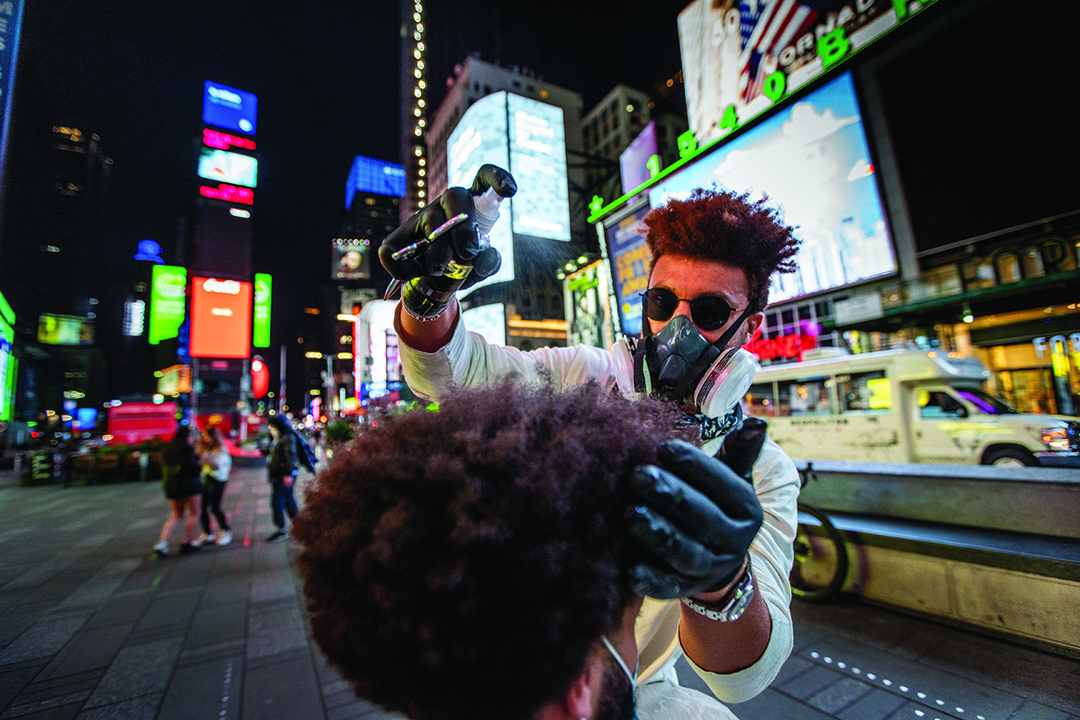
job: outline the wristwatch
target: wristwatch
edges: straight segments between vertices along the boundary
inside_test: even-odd
[[[729,622],[737,620],[743,613],[749,605],[755,593],[752,574],[748,563],[743,577],[728,595],[723,605],[719,607],[704,604],[687,597],[681,599],[686,606],[709,619],[721,622]]]

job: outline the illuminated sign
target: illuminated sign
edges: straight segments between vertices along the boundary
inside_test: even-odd
[[[406,193],[406,176],[404,166],[361,156],[355,156],[346,184],[346,210],[350,207],[356,192],[364,192],[393,197],[404,197]]]
[[[817,337],[813,335],[803,334],[792,334],[790,335],[780,335],[770,339],[760,338],[744,346],[747,350],[762,360],[780,358],[796,358],[801,362],[803,353],[818,346]]]
[[[208,147],[223,150],[239,149],[253,151],[257,148],[254,140],[216,130],[209,128],[203,128],[203,144]]]
[[[253,200],[254,194],[251,189],[239,187],[230,184],[222,183],[215,187],[200,186],[199,191],[200,195],[208,198],[249,205],[253,205]]]
[[[334,238],[332,242],[332,276],[336,279],[370,279],[371,275],[370,246],[371,241],[367,239],[353,238]]]
[[[203,119],[204,124],[227,130],[232,130],[251,135],[256,133],[257,99],[255,94],[208,81],[204,84]]]
[[[611,268],[619,322],[623,334],[629,337],[638,337],[642,333],[641,300],[640,295],[647,289],[651,258],[645,239],[645,230],[642,220],[651,208],[647,204],[605,228],[605,235]]]
[[[700,145],[720,137],[812,81],[839,62],[851,56],[923,8],[928,2],[865,0],[846,5],[818,0],[730,4],[695,0],[678,15],[678,26],[690,129]]]
[[[803,242],[795,259],[796,273],[774,275],[769,292],[770,303],[826,291],[894,273],[897,266],[850,72],[845,73],[670,177],[649,190],[650,203],[654,208],[672,198],[687,197],[693,189],[716,187],[766,198],[769,205],[780,208],[786,223],[797,228],[796,232]]]
[[[257,186],[257,159],[251,156],[230,152],[223,150],[205,147],[201,149],[198,164],[198,175],[205,179],[238,185],[253,188]]]
[[[248,282],[199,277],[193,277],[192,282],[191,305],[191,328],[189,352],[191,357],[232,358],[245,358],[249,356],[252,318],[252,284]]]
[[[0,178],[4,175],[12,107],[12,99],[15,87],[15,80],[24,4],[23,0],[11,0],[13,1],[0,3]]]
[[[37,338],[39,343],[54,345],[92,345],[94,341],[94,326],[92,320],[86,317],[79,316],[40,314],[39,319]]]
[[[271,313],[272,279],[271,275],[264,273],[256,273],[254,277],[254,301],[252,345],[257,348],[266,348],[270,346]]]
[[[499,92],[479,99],[466,110],[447,141],[447,165],[449,186],[470,187],[478,168],[487,162],[512,171],[507,137],[506,92]],[[490,277],[459,293],[461,297],[481,286],[514,280],[514,261],[512,223],[514,198],[502,202],[500,209],[500,221],[496,223],[490,235],[490,244],[499,251],[502,259],[500,270]],[[518,182],[519,192],[523,184]]]
[[[569,198],[563,113],[561,108],[510,93],[506,97],[509,125],[510,171],[518,182],[519,192],[512,198],[513,210],[513,232],[532,236],[563,241],[570,241]]]
[[[154,265],[152,272],[151,292],[148,331],[148,343],[157,344],[163,340],[177,337],[186,316],[186,293],[187,271],[184,267],[165,265]]]
[[[620,155],[620,166],[622,189],[624,193],[628,193],[649,181],[660,169],[659,163],[658,144],[655,121],[650,121],[641,132]]]
[[[137,337],[143,334],[145,327],[144,319],[145,317],[145,302],[141,300],[125,301],[124,309],[123,332],[125,336]]]
[[[468,309],[462,312],[462,319],[469,330],[480,334],[488,343],[501,346],[506,344],[506,328],[505,307],[504,303],[494,303]]]
[[[11,420],[13,416],[14,396],[18,362],[13,353],[14,327],[16,316],[4,296],[0,292],[0,422]]]
[[[191,392],[191,367],[188,365],[178,365],[168,367],[161,371],[158,379],[157,388],[158,393],[169,396],[178,394]]]
[[[252,360],[250,370],[252,386],[252,393],[255,398],[261,398],[267,394],[269,386],[269,370],[260,356],[256,355]]]

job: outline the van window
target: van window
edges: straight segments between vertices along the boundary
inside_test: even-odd
[[[927,419],[935,419],[951,417],[963,417],[967,414],[960,402],[948,393],[943,391],[920,391],[917,396],[920,409],[920,417]]]
[[[783,416],[793,416],[827,414],[833,412],[829,396],[829,385],[830,379],[825,377],[818,377],[794,381],[779,382],[777,395],[778,403],[777,414]]]
[[[748,415],[760,417],[774,417],[776,407],[773,395],[773,384],[770,383],[752,385],[745,397],[746,409]]]
[[[892,406],[891,389],[884,370],[878,370],[869,372],[840,375],[836,377],[839,397],[843,412],[885,412],[891,410]]]

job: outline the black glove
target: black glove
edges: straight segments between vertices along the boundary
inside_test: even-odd
[[[727,465],[686,442],[672,439],[662,444],[659,450],[660,467],[652,465],[637,467],[631,477],[631,487],[641,502],[630,509],[629,533],[644,550],[644,559],[631,568],[632,585],[638,594],[661,599],[681,598],[719,590],[731,582],[741,569],[748,550],[762,522],[762,511],[752,484],[732,471]]]
[[[509,172],[491,164],[485,164],[478,169],[471,188],[451,187],[434,201],[416,213],[384,239],[379,249],[379,258],[385,268],[396,280],[404,282],[419,279],[427,279],[439,290],[438,299],[442,300],[445,294],[445,304],[457,289],[468,287],[498,271],[502,261],[495,247],[483,247],[473,199],[491,188],[503,198],[512,197],[517,191],[516,181]],[[410,258],[394,259],[393,254],[427,237],[450,218],[463,213],[467,215],[467,219],[430,243],[422,244]],[[451,261],[463,266],[472,266],[472,271],[459,283],[446,283],[444,276]]]

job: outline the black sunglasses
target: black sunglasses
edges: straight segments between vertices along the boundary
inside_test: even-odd
[[[712,295],[702,295],[689,301],[691,321],[701,330],[712,331],[723,327],[730,317],[737,309],[730,306],[723,297]],[[659,322],[665,322],[673,316],[679,304],[683,299],[667,288],[655,287],[642,293],[644,314],[649,318]]]

